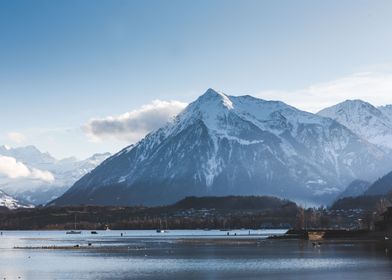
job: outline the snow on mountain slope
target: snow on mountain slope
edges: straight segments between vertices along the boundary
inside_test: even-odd
[[[391,120],[392,120],[392,105],[386,105],[384,106],[379,106],[378,109],[386,116]]]
[[[52,205],[77,204],[135,204],[156,205],[170,203],[190,195],[202,196],[209,195],[273,195],[301,201],[309,201],[324,203],[335,197],[346,186],[355,179],[372,180],[392,167],[391,156],[381,149],[363,140],[347,128],[332,119],[301,111],[282,102],[261,100],[250,96],[228,96],[210,89],[193,102],[172,121],[165,126],[149,134],[137,144],[126,148],[108,159],[73,185],[63,196],[53,202]]]
[[[76,181],[93,169],[111,154],[97,154],[85,160],[80,161],[75,158],[70,158],[61,160],[57,160],[49,154],[40,152],[36,147],[30,146],[15,148],[0,146],[0,187],[13,196],[34,204],[43,204],[61,195]]]
[[[23,203],[16,199],[10,196],[4,192],[0,190],[0,205],[1,207],[5,207],[12,210],[12,209],[23,208],[33,208],[34,206],[30,204],[27,204]]]
[[[388,107],[384,107],[379,109],[368,103],[360,100],[348,100],[346,101],[320,111],[318,115],[331,118],[337,121],[347,127],[361,137],[374,144],[391,149],[392,147],[392,119],[385,113],[388,111]]]

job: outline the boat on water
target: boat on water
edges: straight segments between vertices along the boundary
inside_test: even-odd
[[[66,234],[81,234],[81,231],[80,231],[70,230],[72,231],[67,231]]]
[[[74,230],[67,231],[66,234],[81,234],[81,231],[78,231],[76,228],[76,213],[74,216]]]
[[[91,231],[91,234],[98,234],[98,232],[96,231]]]
[[[159,221],[159,228],[157,229],[156,230],[157,233],[168,233],[167,227],[168,228],[167,224],[167,220],[165,219],[166,230],[162,228],[162,222],[160,218]]]

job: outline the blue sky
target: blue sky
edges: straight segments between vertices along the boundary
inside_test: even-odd
[[[392,91],[391,67],[392,63],[392,1],[337,0],[333,1],[213,1],[108,1],[37,1],[0,0],[0,94],[1,100],[0,121],[0,143],[14,146],[32,144],[59,157],[75,155],[82,158],[96,152],[115,151],[138,139],[114,136],[98,139],[87,135],[85,127],[91,119],[113,117],[132,111],[132,116],[149,110],[152,100],[190,102],[210,87],[234,95],[249,94],[271,99],[280,99],[306,110],[317,111],[321,105],[358,96],[378,104],[392,103],[387,93]],[[153,103],[164,110],[171,106],[181,107],[180,103],[159,103]],[[365,80],[367,86],[360,86]]]

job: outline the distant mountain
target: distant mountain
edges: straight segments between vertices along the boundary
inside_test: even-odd
[[[9,167],[8,173],[3,173],[0,167],[0,188],[15,197],[36,205],[46,203],[61,195],[79,179],[97,166],[104,160],[110,156],[110,153],[101,154],[97,154],[85,160],[79,160],[75,158],[69,158],[61,160],[57,160],[48,153],[43,153],[33,146],[29,146],[16,148],[12,148],[5,146],[0,146],[0,163],[2,159],[5,165],[12,165],[13,170]]]
[[[339,197],[333,204],[331,207],[332,210],[336,210],[361,209],[372,211],[378,210],[380,203],[384,204],[391,205],[392,199],[392,172],[390,172],[373,183],[366,187],[369,182],[365,182],[357,181],[353,182],[353,189],[357,189],[359,193],[362,187],[366,189],[361,195],[355,196],[350,196],[348,195]]]
[[[263,195],[277,196],[303,202],[324,203],[333,199],[346,186],[355,179],[373,180],[388,170],[392,169],[392,160],[390,154],[362,139],[346,127],[331,119],[299,110],[282,102],[261,100],[250,96],[229,96],[210,89],[193,102],[172,121],[165,126],[149,134],[137,144],[126,148],[108,159],[91,172],[79,180],[62,196],[51,204],[53,205],[95,204],[100,205],[130,205],[139,204],[152,205],[169,204],[188,196]]]
[[[32,166],[45,170],[49,166],[54,164],[58,161],[48,153],[44,153],[38,150],[35,146],[29,145],[29,146],[13,148],[4,145],[0,147],[0,155],[12,157],[16,159],[20,162],[29,164]]]
[[[392,119],[391,108],[387,106],[379,108],[377,108],[370,104],[361,100],[348,100],[331,107],[321,110],[318,115],[331,118],[337,121],[345,126],[364,139],[374,144],[391,149],[392,149]]]
[[[344,198],[347,197],[356,197],[364,194],[364,192],[368,189],[371,184],[370,182],[362,180],[354,180],[353,182],[349,184],[347,188],[339,195],[338,199]]]
[[[377,210],[377,206],[380,202],[381,201],[385,199],[385,197],[381,196],[370,196],[360,195],[362,196],[352,197],[347,197],[339,199],[333,203],[331,207],[329,208],[332,210],[345,210],[360,209],[368,211],[372,211],[372,212]]]
[[[26,208],[33,208],[34,206],[30,204],[28,204],[21,202],[13,197],[10,196],[4,192],[0,190],[0,207],[5,207],[9,209]]]
[[[364,194],[365,195],[385,195],[392,192],[392,172],[389,173],[379,179],[370,186]]]

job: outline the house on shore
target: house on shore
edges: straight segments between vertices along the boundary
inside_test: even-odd
[[[382,220],[375,223],[375,227],[377,231],[392,231],[392,206],[391,206],[387,208],[387,209],[382,215],[381,213],[382,219]]]

